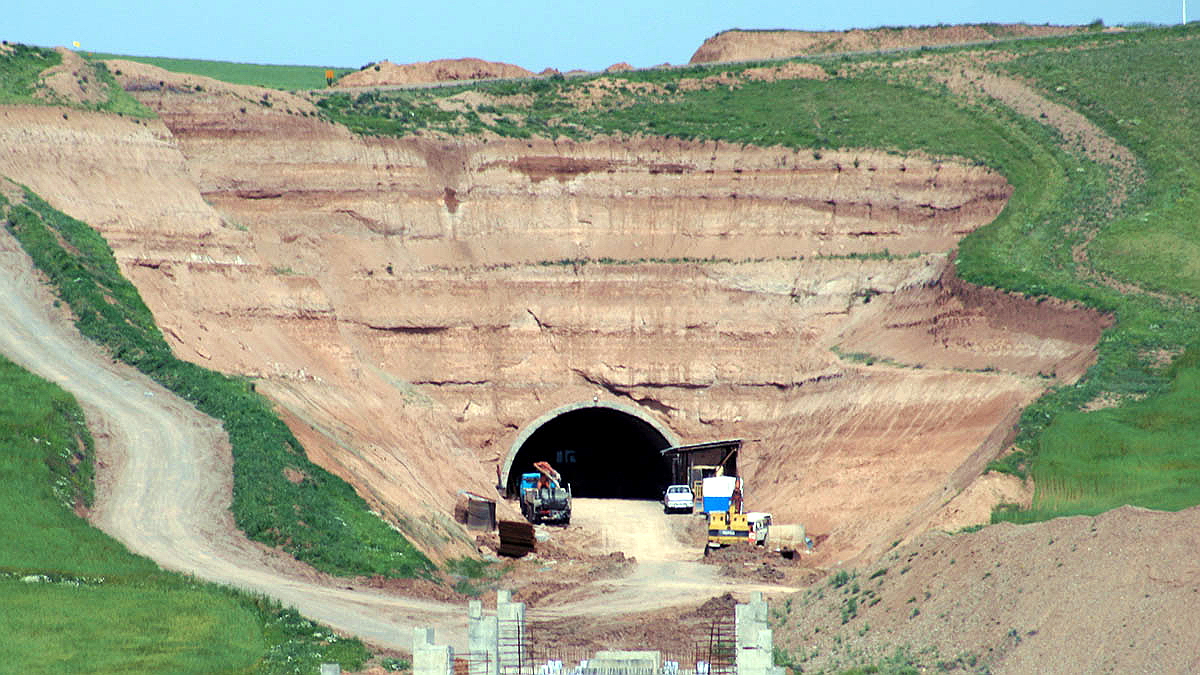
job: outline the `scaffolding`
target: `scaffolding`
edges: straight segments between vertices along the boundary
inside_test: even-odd
[[[635,655],[643,652],[626,652],[632,657],[624,662],[618,657],[614,663],[613,652],[598,652],[594,644],[572,644],[561,642],[561,631],[546,629],[564,619],[552,612],[529,612],[523,619],[498,620],[498,663],[491,664],[486,654],[465,653],[470,675],[677,675],[696,672],[693,664],[710,659],[709,637],[696,635],[691,649],[683,653],[659,650],[652,662]],[[732,626],[732,616],[717,620],[721,626]],[[732,658],[732,652],[721,664]],[[732,629],[728,641],[732,645]],[[732,669],[722,672],[733,675]],[[547,633],[554,636],[547,639]]]

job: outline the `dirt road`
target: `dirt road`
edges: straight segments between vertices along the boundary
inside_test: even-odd
[[[660,503],[653,501],[583,498],[573,500],[572,517],[573,522],[588,529],[597,535],[596,549],[604,553],[619,551],[642,562],[698,561],[702,554],[701,544],[688,547],[675,536],[672,525],[680,525],[685,519],[699,517],[680,514],[668,516],[664,514]]]
[[[54,305],[54,297],[40,284],[29,259],[9,233],[0,233],[0,351],[20,365],[70,391],[82,404],[97,442],[97,496],[92,518],[94,524],[139,554],[150,557],[166,568],[271,596],[311,617],[382,648],[409,650],[412,626],[434,626],[439,641],[465,648],[466,607],[408,598],[318,575],[287,556],[250,541],[235,528],[230,511],[232,462],[228,442],[220,424],[131,368],[113,362],[98,347],[84,339]],[[626,578],[606,581],[587,597],[554,608],[563,615],[613,615],[644,611],[674,604],[697,603],[724,590],[755,590],[754,585],[721,583],[711,568],[691,561],[699,557],[673,538],[657,503],[579,500],[578,521],[605,533],[610,550],[621,550],[644,561]]]
[[[135,370],[114,362],[84,338],[53,307],[53,298],[38,282],[29,259],[7,231],[0,232],[0,337],[0,351],[20,365],[70,391],[82,404],[97,442],[98,481],[93,523],[137,553],[149,557],[165,568],[188,573],[204,579],[270,595],[310,616],[379,646],[407,650],[411,644],[411,626],[428,625],[436,627],[439,640],[465,644],[465,608],[394,596],[345,584],[320,583],[312,573],[289,558],[250,541],[237,531],[228,508],[231,498],[231,457],[227,439],[219,424]]]
[[[710,597],[727,592],[742,594],[758,591],[778,593],[799,590],[791,587],[739,581],[721,576],[718,567],[702,563],[703,543],[686,544],[677,534],[693,516],[663,514],[661,504],[653,501],[608,499],[575,499],[572,511],[573,523],[588,530],[595,538],[597,552],[610,553],[618,551],[638,561],[632,573],[624,578],[603,580],[598,585],[601,592],[587,599],[564,602],[548,610],[544,601],[538,611],[542,614],[595,615],[646,612],[667,607],[697,604]]]

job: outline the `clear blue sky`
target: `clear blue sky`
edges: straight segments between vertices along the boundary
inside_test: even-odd
[[[339,2],[315,2],[311,0],[209,0],[205,2],[150,0],[16,0],[17,7],[3,12],[0,39],[44,46],[69,46],[75,40],[86,50],[148,56],[166,56],[260,63],[356,67],[385,58],[398,63],[470,56],[513,63],[535,71],[545,68],[597,70],[623,60],[637,67],[686,63],[695,49],[709,36],[729,28],[783,28],[815,30],[987,22],[1079,24],[1101,19],[1108,25],[1136,23],[1179,24],[1183,0],[917,0],[831,0],[757,0],[613,0],[584,3],[513,0],[506,2],[463,2],[456,0],[343,0]],[[1188,19],[1200,11],[1200,0],[1193,0]]]

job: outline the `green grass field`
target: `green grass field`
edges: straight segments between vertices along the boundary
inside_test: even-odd
[[[153,562],[128,552],[122,545],[86,523],[73,512],[75,505],[86,506],[91,497],[92,441],[80,409],[72,397],[57,386],[36,377],[0,356],[0,457],[0,573],[0,671],[19,673],[252,673],[316,672],[320,663],[337,661],[347,668],[358,668],[369,655],[358,640],[331,639],[332,633],[264,599],[162,571]]]
[[[283,90],[297,90],[326,88],[326,70],[333,70],[336,78],[356,69],[318,66],[283,66],[160,57],[131,56],[96,52],[79,52],[84,58],[95,61],[114,59],[128,60],[156,66],[169,71],[204,76],[231,83],[257,86]]]
[[[1095,301],[1115,313],[1119,323],[1103,337],[1098,362],[1081,385],[1051,394],[1025,414],[1036,433],[1024,433],[1037,489],[1031,513],[999,514],[1005,519],[1028,520],[1075,513],[1095,513],[1127,503],[1154,508],[1179,509],[1200,503],[1200,359],[1200,220],[1200,124],[1200,74],[1182,65],[1200,60],[1200,30],[1195,26],[1148,31],[1117,40],[1112,38],[1091,42],[1090,48],[1033,53],[1006,66],[1014,73],[1035,80],[1052,96],[1078,110],[1135,153],[1147,179],[1133,187],[1126,207],[1114,218],[1097,223],[1089,255],[1095,270],[1131,287],[1118,292],[1084,279],[1063,296],[1084,298],[1103,292]],[[1119,407],[1084,413],[1077,408],[1101,396],[1124,403]]]

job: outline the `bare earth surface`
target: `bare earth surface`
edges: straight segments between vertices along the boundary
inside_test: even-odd
[[[994,673],[1200,673],[1200,634],[1193,629],[1200,616],[1200,507],[1171,514],[1125,507],[1094,517],[1075,517],[1022,526],[1000,524],[966,535],[928,534],[856,570],[854,579],[838,589],[825,582],[802,596],[774,599],[777,642],[796,664],[809,671],[836,667],[856,656],[890,657],[897,647],[934,648],[938,660],[968,671],[983,667]],[[842,617],[851,597],[857,597],[857,615],[843,623]]]
[[[337,81],[336,87],[372,87],[500,78],[520,78],[533,76],[532,72],[515,65],[472,58],[447,59],[408,64],[395,64],[385,60],[344,76]]]

